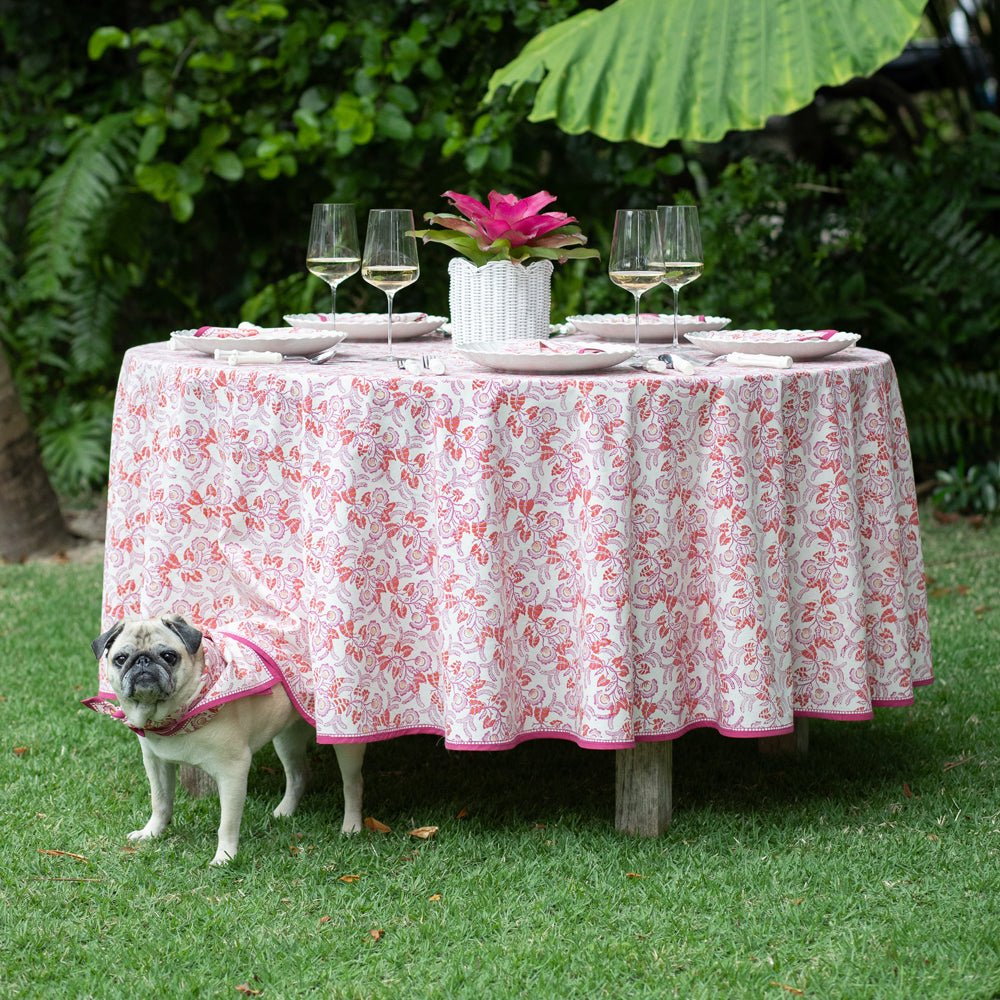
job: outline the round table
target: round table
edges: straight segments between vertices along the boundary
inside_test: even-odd
[[[875,706],[908,704],[932,673],[916,501],[904,418],[890,358],[859,347],[783,370],[716,365],[690,376],[620,368],[584,375],[511,375],[479,368],[438,338],[397,344],[397,354],[442,356],[446,374],[414,374],[373,358],[385,345],[349,344],[326,366],[301,361],[233,366],[161,343],[132,349],[124,357],[114,415],[104,593],[104,621],[169,612],[244,635],[312,684],[319,742],[370,741],[412,733],[438,733],[452,749],[506,749],[529,737],[569,738],[588,748],[628,748],[708,725],[731,737],[790,733],[796,717],[869,719]]]

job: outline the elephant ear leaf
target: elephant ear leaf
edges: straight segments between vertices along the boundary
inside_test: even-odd
[[[729,130],[759,129],[771,115],[788,114],[808,104],[819,87],[841,84],[854,77],[869,75],[900,53],[917,28],[926,0],[808,0],[749,3],[744,0],[619,0],[603,10],[587,10],[538,34],[513,61],[493,73],[485,100],[492,100],[502,88],[537,85],[529,121],[552,120],[567,133],[591,132],[610,141],[631,140],[658,147],[676,139],[716,142]]]

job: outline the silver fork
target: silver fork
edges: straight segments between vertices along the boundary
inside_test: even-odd
[[[445,369],[443,364],[440,360],[427,355],[422,355],[418,358],[406,359],[395,359],[397,366],[400,370],[413,370],[407,368],[407,362],[418,362],[421,368],[434,374],[444,374]]]

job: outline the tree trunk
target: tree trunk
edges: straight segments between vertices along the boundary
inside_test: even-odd
[[[35,437],[23,411],[5,352],[0,347],[0,497],[0,560],[20,561],[31,555],[54,552],[70,544],[70,538],[55,495],[41,461]]]

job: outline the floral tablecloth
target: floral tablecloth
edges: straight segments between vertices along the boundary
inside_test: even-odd
[[[478,368],[438,340],[398,344],[400,354],[431,353],[446,359],[446,375],[415,375],[371,358],[385,345],[346,346],[342,359],[321,367],[301,361],[231,367],[201,355],[152,344],[126,353],[118,387],[111,460],[103,620],[176,612],[213,629],[221,624],[263,645],[313,684],[320,742],[382,739],[406,733],[440,733],[453,748],[504,748],[530,737],[563,737],[594,748],[623,748],[708,725],[734,737],[790,732],[795,715],[867,720],[875,706],[911,704],[915,686],[932,681],[923,569],[907,433],[890,358],[860,347],[781,371],[716,365],[692,377],[622,369],[577,376],[507,375]]]

